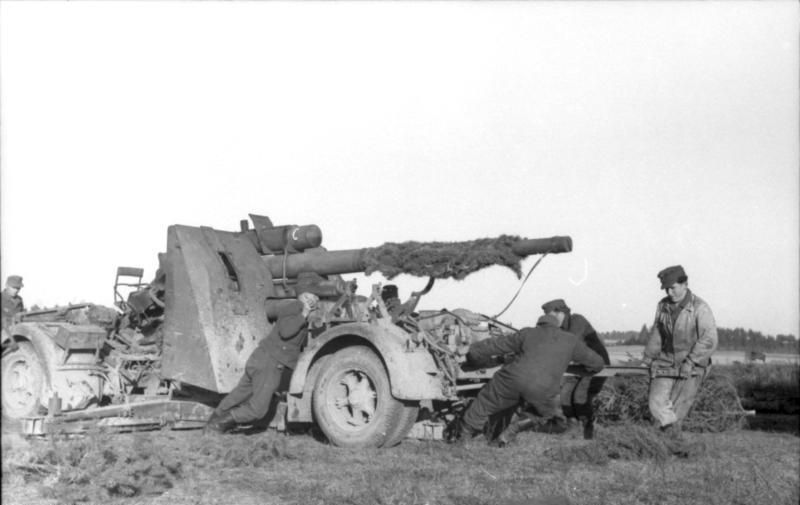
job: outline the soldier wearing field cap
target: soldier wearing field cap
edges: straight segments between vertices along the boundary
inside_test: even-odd
[[[15,315],[25,311],[22,297],[18,294],[23,286],[22,277],[17,275],[12,275],[7,278],[5,286],[2,292],[2,328],[7,329],[14,324]]]
[[[654,324],[644,351],[643,362],[651,368],[651,376],[649,392],[649,410],[663,431],[681,441],[680,424],[693,405],[702,382],[710,370],[711,357],[717,346],[718,338],[714,317],[708,304],[689,289],[687,275],[681,265],[666,267],[657,274],[666,296],[658,302]],[[679,452],[686,452],[683,447]]]
[[[516,333],[483,340],[472,344],[467,355],[468,362],[479,363],[494,355],[516,354],[516,358],[498,370],[465,412],[461,423],[459,436],[463,440],[468,440],[483,429],[490,416],[516,406],[523,400],[528,403],[527,417],[515,417],[509,426],[498,438],[499,445],[505,445],[520,431],[537,423],[529,414],[544,420],[553,419],[558,415],[557,406],[562,376],[570,362],[581,364],[591,373],[599,372],[604,366],[602,357],[587,347],[577,336],[560,329],[558,319],[551,315],[543,315],[538,319],[536,328],[524,328]]]
[[[317,309],[319,298],[312,293],[304,292],[299,295],[298,299],[278,309],[278,318],[271,331],[258,345],[247,360],[244,374],[237,385],[221,402],[207,421],[206,430],[221,433],[228,431],[238,424],[248,424],[262,419],[268,412],[275,393],[288,388],[288,382],[295,367],[308,333],[308,316]]]
[[[406,302],[402,302],[399,297],[399,291],[397,286],[393,284],[386,284],[381,291],[381,297],[392,320],[395,323],[403,317],[413,315],[421,294],[421,292],[414,292]]]
[[[593,400],[602,389],[606,379],[602,377],[580,377],[571,375],[564,377],[561,389],[561,404],[567,417],[575,417],[583,422],[584,439],[592,439],[594,435],[594,417],[592,404]],[[560,321],[560,328],[577,336],[591,349],[601,356],[605,365],[610,365],[608,352],[592,326],[585,317],[578,313],[573,314],[563,299],[554,299],[542,305],[543,313],[552,315]]]

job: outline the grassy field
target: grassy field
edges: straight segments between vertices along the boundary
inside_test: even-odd
[[[95,503],[156,505],[221,504],[347,504],[351,505],[452,504],[547,504],[742,504],[800,504],[800,438],[797,431],[798,415],[793,414],[795,429],[783,434],[739,429],[731,425],[720,433],[692,432],[685,434],[694,449],[688,458],[677,458],[664,449],[664,441],[645,420],[620,418],[600,424],[595,441],[583,441],[578,427],[563,435],[524,433],[507,449],[490,448],[482,438],[462,447],[435,441],[407,440],[393,449],[353,451],[336,448],[309,435],[286,435],[273,432],[216,436],[196,432],[153,432],[115,435],[100,433],[69,439],[28,440],[4,433],[2,448],[2,503],[8,505]],[[740,394],[783,399],[783,404],[798,405],[798,366],[738,365],[714,369],[720,380],[728,378]],[[644,384],[624,390],[632,405],[641,405]],[[615,391],[610,383],[604,392]]]
[[[273,432],[250,435],[205,436],[197,432],[162,432],[108,436],[98,435],[78,440],[30,441],[7,437],[3,444],[3,503],[7,505],[38,505],[64,503],[189,504],[342,504],[361,505],[390,504],[688,504],[795,505],[800,499],[798,480],[800,440],[797,436],[744,431],[715,434],[687,434],[698,452],[684,460],[655,451],[614,452],[608,449],[642,427],[601,427],[596,441],[584,442],[574,431],[563,435],[523,433],[512,446],[500,450],[478,440],[463,448],[439,442],[406,441],[394,449],[353,451],[338,449],[307,436],[287,436]]]

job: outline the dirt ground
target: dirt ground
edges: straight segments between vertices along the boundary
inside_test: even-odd
[[[800,438],[795,435],[742,430],[715,434],[687,434],[697,452],[685,460],[672,456],[661,458],[642,453],[639,457],[598,457],[597,447],[608,447],[608,440],[624,440],[625,429],[599,427],[597,441],[585,442],[575,430],[561,436],[524,432],[512,446],[502,449],[487,446],[481,439],[462,447],[435,441],[407,440],[392,449],[342,450],[307,435],[286,436],[272,431],[247,435],[206,436],[197,431],[97,435],[72,440],[27,440],[14,435],[3,435],[3,505],[46,505],[80,503],[101,503],[139,505],[235,504],[239,505],[330,504],[372,505],[377,504],[548,504],[743,504],[795,505],[800,497]]]

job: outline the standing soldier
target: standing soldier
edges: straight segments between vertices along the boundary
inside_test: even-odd
[[[583,435],[585,439],[592,439],[594,435],[594,416],[592,402],[602,389],[606,379],[602,377],[580,377],[571,375],[564,377],[561,389],[561,404],[571,406],[571,415],[583,422]],[[610,365],[608,352],[592,326],[585,317],[580,314],[573,314],[563,299],[554,299],[542,305],[543,313],[553,315],[562,321],[560,328],[577,336],[592,350],[601,356],[605,365]]]
[[[2,292],[2,328],[8,330],[14,323],[15,315],[25,311],[22,297],[18,294],[23,286],[22,277],[17,275],[12,275],[7,278],[5,286]]]
[[[287,383],[296,364],[302,347],[305,343],[308,330],[307,317],[317,308],[318,296],[306,292],[299,295],[298,299],[278,310],[278,318],[271,332],[258,345],[246,362],[245,373],[236,387],[223,399],[206,424],[206,430],[224,433],[238,424],[252,423],[264,417],[268,412],[275,392],[280,390],[282,385]]]
[[[680,423],[687,415],[695,400],[702,382],[710,370],[712,354],[716,348],[718,340],[714,317],[708,304],[688,289],[688,277],[681,265],[667,267],[657,274],[667,295],[657,305],[655,321],[645,348],[643,362],[651,368],[651,377],[649,391],[649,409],[663,431],[678,442],[676,453],[687,453],[680,435]]]
[[[558,414],[557,405],[562,377],[571,361],[584,365],[589,372],[596,373],[604,367],[602,358],[589,348],[574,335],[559,329],[560,321],[553,314],[539,317],[536,328],[525,328],[514,334],[483,340],[472,344],[467,355],[468,362],[481,362],[493,355],[517,354],[517,358],[497,371],[464,413],[459,435],[463,441],[469,439],[481,431],[490,416],[516,406],[522,398],[528,403],[530,412],[543,419],[549,420]],[[503,446],[520,431],[532,425],[534,421],[530,418],[522,419],[515,417],[509,426],[498,438],[498,443]]]

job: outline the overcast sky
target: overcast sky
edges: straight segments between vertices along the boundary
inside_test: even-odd
[[[669,265],[683,264],[693,291],[710,303],[719,326],[798,335],[799,309],[798,2],[622,2],[174,2],[0,2],[0,163],[2,275],[24,275],[26,304],[46,305],[85,301],[110,305],[116,266],[143,266],[149,280],[166,245],[166,226],[177,223],[235,230],[248,213],[267,214],[277,224],[319,224],[328,249],[370,247],[389,241],[457,241],[508,234],[532,237],[571,235],[574,252],[546,257],[503,318],[518,326],[535,324],[542,302],[560,297],[601,331],[634,330],[652,322],[660,292],[656,272]],[[439,281],[420,308],[465,307],[492,315],[503,309],[521,283],[510,270],[494,267],[461,281]],[[403,295],[424,286],[426,279],[397,277]],[[383,278],[358,276],[362,294]]]

